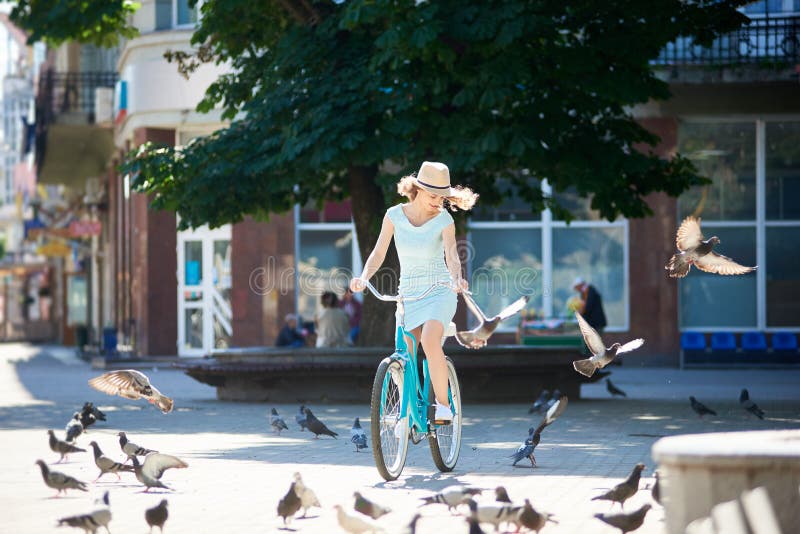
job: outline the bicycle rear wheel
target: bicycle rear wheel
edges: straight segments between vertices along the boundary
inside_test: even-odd
[[[371,433],[373,437],[373,454],[378,471],[385,480],[389,481],[397,479],[401,474],[405,464],[408,449],[409,433],[408,416],[401,412],[403,395],[404,371],[400,362],[386,357],[379,365],[374,379],[371,400]]]
[[[441,472],[448,472],[453,470],[457,462],[460,452],[462,424],[462,409],[460,387],[453,362],[450,358],[446,357],[449,384],[450,406],[453,413],[453,424],[437,426],[435,436],[429,436],[429,443],[434,464]],[[433,404],[435,399],[432,387],[429,396],[429,403]]]

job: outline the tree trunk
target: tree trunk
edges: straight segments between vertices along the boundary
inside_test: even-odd
[[[349,183],[352,212],[361,258],[365,262],[376,244],[385,211],[386,202],[382,190],[376,183],[377,167],[354,166],[349,169]],[[394,317],[395,307],[394,303],[386,303],[375,299],[367,289],[364,293],[360,334],[358,344],[362,346],[374,346],[393,347],[395,322]],[[382,294],[396,294],[399,270],[399,260],[392,240],[382,266],[370,281]]]

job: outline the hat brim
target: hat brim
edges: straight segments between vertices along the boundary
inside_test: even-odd
[[[449,186],[446,188],[441,188],[441,189],[428,186],[423,184],[416,178],[414,180],[414,184],[419,188],[438,196],[449,197],[455,196],[455,189]]]

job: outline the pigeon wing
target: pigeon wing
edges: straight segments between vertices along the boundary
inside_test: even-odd
[[[173,468],[184,468],[189,467],[187,463],[174,456],[160,453],[152,453],[147,455],[142,466],[142,471],[147,477],[155,479],[160,479],[166,469]]]
[[[112,371],[91,379],[88,382],[90,386],[100,391],[110,395],[118,395],[135,400],[141,397],[145,388],[150,385],[147,377],[138,371],[130,370],[120,370],[118,371]]]
[[[480,321],[482,323],[486,322],[487,318],[469,293],[465,292],[461,292],[462,295],[467,306],[470,310]]]
[[[579,327],[585,342],[593,355],[604,355],[606,351],[606,348],[600,335],[586,321],[579,312],[575,312],[576,319],[578,320]]]
[[[745,274],[754,271],[757,267],[747,267],[739,264],[727,257],[713,252],[709,253],[695,260],[695,266],[706,272],[714,273],[722,275],[736,275]]]
[[[565,410],[568,403],[568,399],[566,395],[562,395],[548,410],[537,429],[535,430],[534,434],[541,433],[542,430],[554,422]]]
[[[676,245],[679,250],[684,251],[696,248],[704,238],[700,226],[700,219],[690,216],[684,219],[677,232],[676,239]]]
[[[641,347],[644,343],[644,339],[640,338],[628,342],[623,345],[618,349],[616,354],[620,354],[632,351]]]
[[[501,321],[505,320],[520,312],[525,306],[529,300],[529,296],[523,296],[515,301],[500,312],[495,318]]]

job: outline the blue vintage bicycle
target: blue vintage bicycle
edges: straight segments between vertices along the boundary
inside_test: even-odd
[[[377,468],[383,478],[388,481],[398,479],[405,465],[409,441],[417,444],[427,437],[434,463],[441,472],[448,472],[454,469],[460,453],[462,424],[462,410],[460,388],[454,364],[450,358],[446,358],[448,377],[448,399],[453,415],[452,423],[436,426],[433,421],[434,405],[434,394],[429,375],[427,360],[422,362],[422,379],[418,376],[417,341],[404,325],[404,303],[424,298],[440,285],[451,287],[446,282],[439,282],[419,295],[411,297],[381,295],[369,282],[365,285],[377,299],[397,303],[397,325],[395,339],[395,352],[382,360],[378,367],[374,380],[371,399],[371,431],[373,438],[373,453]],[[455,335],[455,326],[452,322],[445,330],[444,337]],[[414,341],[410,348],[406,341],[406,336]]]

